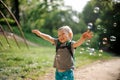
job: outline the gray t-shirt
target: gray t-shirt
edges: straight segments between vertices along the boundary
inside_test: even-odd
[[[67,48],[61,48],[63,49],[59,48],[56,53],[54,61],[54,67],[58,69],[66,70],[70,69],[74,69],[74,60],[72,56],[71,55],[71,54]],[[74,47],[73,49],[72,44],[75,42],[71,41],[71,49],[74,56]],[[58,39],[55,39],[55,45],[57,46]],[[63,43],[59,46],[66,46],[66,43]]]

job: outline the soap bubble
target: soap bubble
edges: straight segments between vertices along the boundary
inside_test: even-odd
[[[33,0],[27,0],[27,4],[30,4],[32,1]]]
[[[114,36],[110,36],[110,41],[116,41],[116,37]]]
[[[120,3],[120,0],[111,0],[116,3]]]
[[[95,49],[94,48],[90,48],[89,50],[89,54],[92,55],[94,55]]]
[[[86,44],[88,47],[90,45],[87,41]]]
[[[87,40],[85,44],[88,46],[89,46],[91,41],[89,40]]]
[[[94,9],[94,13],[99,13],[100,8],[99,7],[95,7]]]
[[[113,26],[116,27],[117,25],[117,23],[113,23]]]
[[[82,48],[80,50],[84,51],[86,49]]]
[[[103,32],[106,33],[107,33],[107,29],[103,29]]]
[[[102,56],[101,52],[100,54],[99,52],[98,56]]]
[[[90,41],[92,40],[87,40],[88,43],[92,42]]]
[[[101,28],[100,24],[99,26],[98,24],[97,29],[100,30]]]
[[[103,41],[102,44],[106,45],[108,41],[109,40],[105,37],[104,39],[103,37]]]
[[[61,18],[61,21],[64,22],[65,20],[65,18]]]
[[[92,23],[88,23],[88,27],[87,27],[90,31],[93,27],[93,24]]]
[[[80,50],[80,54],[83,54],[82,50],[81,52]]]
[[[102,53],[104,51],[100,49],[99,52]]]

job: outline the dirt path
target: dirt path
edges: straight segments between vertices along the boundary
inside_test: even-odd
[[[119,80],[120,80],[120,79],[119,75],[120,77],[120,59],[112,59],[114,60],[104,61],[99,61],[94,63],[89,66],[86,67],[82,69],[76,69],[75,72],[75,80],[118,80],[118,76],[119,77]]]
[[[116,58],[118,59],[107,60],[109,61],[98,61],[86,66],[81,68],[75,69],[75,75],[74,73],[75,77],[75,80],[120,80],[120,58]],[[47,73],[43,78],[45,79],[38,79],[41,80],[54,80],[54,70],[53,70],[49,73]]]

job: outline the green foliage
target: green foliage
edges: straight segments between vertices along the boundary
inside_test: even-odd
[[[109,50],[110,50],[118,54],[119,56],[119,51],[118,47],[120,47],[119,42],[120,37],[119,34],[120,27],[117,26],[120,24],[120,20],[119,18],[120,16],[119,11],[120,13],[119,6],[120,8],[120,3],[118,1],[112,0],[93,0],[89,1],[89,2],[84,9],[83,14],[83,19],[85,22],[86,23],[92,22],[93,24],[94,30],[97,34],[98,32],[99,38],[99,40],[102,44],[102,39],[105,38],[109,39],[108,40],[107,43],[108,41],[108,45],[110,45]],[[118,39],[115,40],[117,41],[113,41],[109,40],[112,39],[109,37],[113,36]],[[94,11],[95,7],[98,7],[99,9],[99,10],[96,14]]]
[[[40,46],[48,46],[48,47],[53,45],[47,41],[45,43],[44,39],[43,39],[40,37],[39,37],[36,35],[32,33],[26,33],[25,35],[26,39],[34,43],[39,45]]]
[[[7,21],[10,22],[8,23],[12,25],[16,23],[15,22],[13,19],[7,18]],[[6,24],[6,20],[3,18],[1,18],[0,21],[1,25],[4,24],[2,25]]]
[[[60,6],[60,5],[56,6],[57,4],[58,3],[51,4],[52,2],[41,1],[39,4],[35,4],[38,2],[35,3],[31,2],[29,3],[35,6],[33,6],[31,11],[31,7],[30,9],[27,4],[26,9],[26,10],[30,10],[28,12],[24,11],[22,16],[20,16],[24,18],[22,18],[23,20],[22,19],[22,24],[25,32],[26,30],[28,32],[32,30],[30,29],[35,29],[33,28],[40,29],[42,31],[44,31],[48,33],[48,32],[51,33],[52,33],[52,31],[54,27],[54,26],[56,23],[55,22],[58,17],[55,16],[57,15],[59,11],[56,9],[54,10],[53,11],[55,5],[57,9],[58,6]],[[49,10],[49,7],[51,7],[51,10]],[[57,21],[59,21],[58,19]],[[27,24],[26,22],[27,20]]]
[[[36,0],[32,0],[29,4],[24,1],[21,1],[21,2],[20,6],[22,15],[21,16],[21,21],[22,27],[25,32],[31,32],[31,29],[38,29],[43,32],[48,33],[46,34],[56,35],[56,31],[54,34],[54,31],[58,29],[60,27],[66,25],[70,26],[73,30],[74,33],[76,34],[76,33],[85,31],[86,27],[85,23],[84,22],[80,16],[82,15],[74,11],[69,7],[64,6],[63,1],[49,1],[51,2],[47,1],[48,2],[44,1],[40,1],[40,3],[37,3]],[[66,9],[62,10],[62,7]],[[31,6],[28,5],[33,5]],[[24,2],[26,3],[23,3]]]
[[[99,49],[99,34],[95,33],[93,33],[93,37],[90,41],[91,48],[92,47],[96,49]]]
[[[94,23],[98,16],[98,14],[95,14],[94,11],[94,7],[96,7],[95,2],[97,1],[89,1],[85,7],[82,13],[83,15],[83,19],[85,22],[87,24],[91,22]]]

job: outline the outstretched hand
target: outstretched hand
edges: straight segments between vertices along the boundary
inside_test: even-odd
[[[88,30],[89,31],[87,31],[82,34],[82,38],[85,39],[91,39],[93,35],[93,33],[92,32]]]
[[[33,32],[32,33],[38,34],[39,32],[40,34],[40,31],[36,29],[31,31]]]
[[[38,32],[38,30],[32,30],[32,33],[34,33]]]

